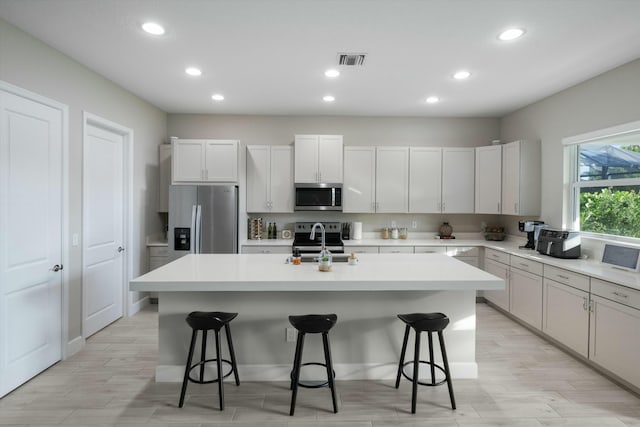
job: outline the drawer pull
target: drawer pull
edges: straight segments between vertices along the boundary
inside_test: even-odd
[[[561,278],[565,280],[570,280],[570,278],[568,276],[557,274],[557,277]]]
[[[519,265],[523,267],[528,268],[530,267],[528,264],[524,263],[519,263]]]
[[[617,292],[613,292],[614,295],[621,298],[628,298],[628,295]]]
[[[495,254],[491,254],[492,257],[498,259],[500,258],[499,255]]]

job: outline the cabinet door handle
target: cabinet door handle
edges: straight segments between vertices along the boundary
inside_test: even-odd
[[[591,300],[590,302],[589,300],[589,310],[592,314],[595,310],[595,305],[596,305],[595,301]]]
[[[497,205],[497,212],[500,213],[500,202],[498,202]]]
[[[518,202],[514,203],[514,212],[517,213],[518,213],[518,203],[516,203]]]
[[[617,292],[613,292],[613,296],[614,295],[621,298],[628,298],[628,295],[621,293]]]
[[[586,312],[588,309],[588,302],[587,297],[584,297],[583,300],[583,308]]]

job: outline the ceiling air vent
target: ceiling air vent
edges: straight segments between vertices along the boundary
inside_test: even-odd
[[[360,66],[364,65],[364,62],[366,57],[366,53],[338,53],[338,64],[346,66]]]

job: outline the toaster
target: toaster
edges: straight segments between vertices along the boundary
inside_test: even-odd
[[[539,253],[557,258],[572,259],[579,258],[581,254],[581,242],[579,232],[575,231],[560,230],[548,228],[540,229],[536,249]]]

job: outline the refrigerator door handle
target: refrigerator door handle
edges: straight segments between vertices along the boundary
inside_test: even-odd
[[[201,242],[202,228],[202,209],[201,205],[197,205],[196,216],[196,253],[201,253],[202,246]]]
[[[196,248],[197,226],[196,218],[197,214],[197,206],[193,204],[192,208],[191,225],[191,230],[192,236],[190,243],[190,248],[189,252],[192,253],[196,253]]]

